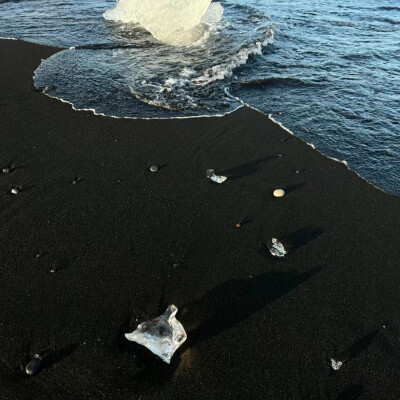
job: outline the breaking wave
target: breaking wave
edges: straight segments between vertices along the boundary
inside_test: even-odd
[[[253,7],[234,4],[224,4],[224,8],[218,3],[212,3],[201,19],[201,24],[191,28],[190,45],[178,46],[179,39],[173,48],[155,38],[160,34],[151,34],[143,27],[144,23],[132,24],[136,19],[131,14],[125,15],[120,7],[128,3],[120,1],[115,9],[106,12],[107,24],[115,36],[111,42],[76,45],[73,52],[64,51],[44,61],[36,73],[35,83],[38,88],[52,87],[48,94],[71,101],[77,108],[90,108],[105,114],[117,116],[132,116],[153,117],[157,111],[154,107],[170,112],[170,116],[185,115],[223,114],[237,108],[239,103],[235,97],[228,94],[230,87],[236,78],[236,73],[244,69],[263,53],[266,47],[274,41],[274,30],[268,17]],[[69,71],[75,70],[76,79],[71,81]],[[173,35],[175,39],[183,32],[180,27]]]

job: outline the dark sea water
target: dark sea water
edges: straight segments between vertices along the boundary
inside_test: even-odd
[[[221,22],[205,26],[203,38],[191,46],[173,47],[162,44],[139,26],[106,21],[101,15],[116,4],[109,0],[26,0],[0,1],[0,37],[11,37],[68,48],[43,62],[36,72],[35,84],[49,95],[71,102],[78,109],[92,109],[99,113],[120,117],[166,118],[225,114],[246,103],[272,116],[304,140],[313,144],[324,154],[347,162],[350,167],[373,184],[390,193],[400,194],[400,0],[354,0],[345,2],[336,0],[303,1],[247,0],[220,1],[225,11]]]

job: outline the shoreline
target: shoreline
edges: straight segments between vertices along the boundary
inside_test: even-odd
[[[159,121],[163,120],[167,121],[169,120],[180,119],[184,120],[188,119],[207,118],[220,118],[233,113],[243,107],[246,107],[266,116],[273,122],[292,135],[301,140],[325,157],[337,162],[345,165],[352,172],[372,186],[386,194],[400,197],[396,195],[388,192],[376,185],[370,182],[355,170],[348,165],[346,160],[342,160],[326,155],[316,147],[313,143],[309,143],[305,141],[288,128],[274,118],[273,119],[272,114],[266,113],[256,108],[236,97],[230,94],[240,105],[235,109],[225,113],[226,114],[204,115],[188,116],[164,118],[140,117],[119,117],[98,112],[94,109],[88,108],[76,108],[73,102],[42,92],[44,95],[70,105],[74,111],[78,111],[89,112],[97,116],[119,119],[136,120],[154,120]],[[54,48],[54,46],[42,45],[38,43],[12,38],[0,38],[0,40],[16,40],[37,45]],[[66,48],[60,47],[58,51],[51,55],[49,58],[59,52],[68,50],[75,51],[75,47]],[[34,71],[32,79],[34,81],[37,69],[41,67],[41,62]]]
[[[398,261],[400,254],[396,238],[400,233],[400,197],[379,191],[344,165],[321,154],[271,118],[246,106],[222,117],[171,119],[123,119],[98,116],[86,111],[75,111],[65,103],[44,95],[33,87],[32,74],[42,59],[60,49],[25,42],[0,40],[0,168],[10,167],[10,174],[0,174],[0,278],[2,282],[0,326],[1,353],[0,364],[1,399],[62,399],[66,398],[153,399],[358,399],[397,398],[400,394],[400,371],[398,367],[400,321],[397,313],[400,306]],[[189,338],[167,365],[145,349],[123,338],[140,323],[162,314],[170,303],[178,307],[177,319],[183,323]],[[36,351],[46,353],[43,371],[29,379],[22,369]],[[267,244],[274,236],[282,241],[289,252],[284,259],[275,259],[268,253]],[[223,185],[212,184],[205,176],[209,167],[229,178]],[[332,371],[330,358],[346,361],[340,371]],[[276,200],[271,193],[278,188],[286,189],[286,197]],[[155,175],[147,170],[154,164],[160,168]],[[9,194],[12,187],[21,188],[17,195]]]

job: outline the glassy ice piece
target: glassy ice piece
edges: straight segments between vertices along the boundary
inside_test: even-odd
[[[209,169],[208,171],[207,169],[207,177],[213,181],[219,184],[224,182],[228,179],[227,178],[226,176],[221,176],[215,175],[214,171],[213,169]]]
[[[331,366],[333,370],[337,371],[342,367],[343,363],[342,361],[338,361],[334,359],[331,359]]]
[[[162,315],[152,320],[144,322],[138,325],[137,329],[131,333],[125,334],[125,336],[128,340],[133,341],[148,348],[152,352],[159,357],[165,362],[169,364],[174,353],[185,341],[187,339],[187,335],[181,323],[175,318],[178,308],[171,304]]]
[[[273,238],[272,241],[272,245],[270,249],[270,252],[273,256],[278,257],[284,257],[287,253],[282,243],[280,242],[275,238]]]

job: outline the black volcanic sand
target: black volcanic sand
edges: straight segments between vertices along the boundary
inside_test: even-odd
[[[32,79],[34,68],[58,49],[16,41],[0,40],[0,168],[9,167],[12,173],[0,175],[0,399],[400,399],[400,267],[399,263],[400,198],[386,194],[368,184],[344,166],[325,157],[254,110],[243,108],[225,117],[178,120],[120,120],[72,110],[71,106],[47,97],[34,89]],[[125,340],[124,333],[134,330],[138,323],[160,315],[170,303],[179,307],[178,318],[188,331],[188,339],[167,365],[143,347]],[[29,378],[22,370],[36,351],[45,355],[41,372]],[[266,246],[272,237],[280,238],[290,253],[283,259],[272,258]],[[230,178],[220,186],[205,177],[208,167]],[[330,368],[330,357],[347,360],[338,372]],[[277,200],[271,195],[274,188],[286,188],[287,196]],[[13,184],[22,189],[18,195],[9,194]],[[148,171],[153,164],[161,167],[157,174]],[[240,220],[243,224],[239,230],[234,227]]]

